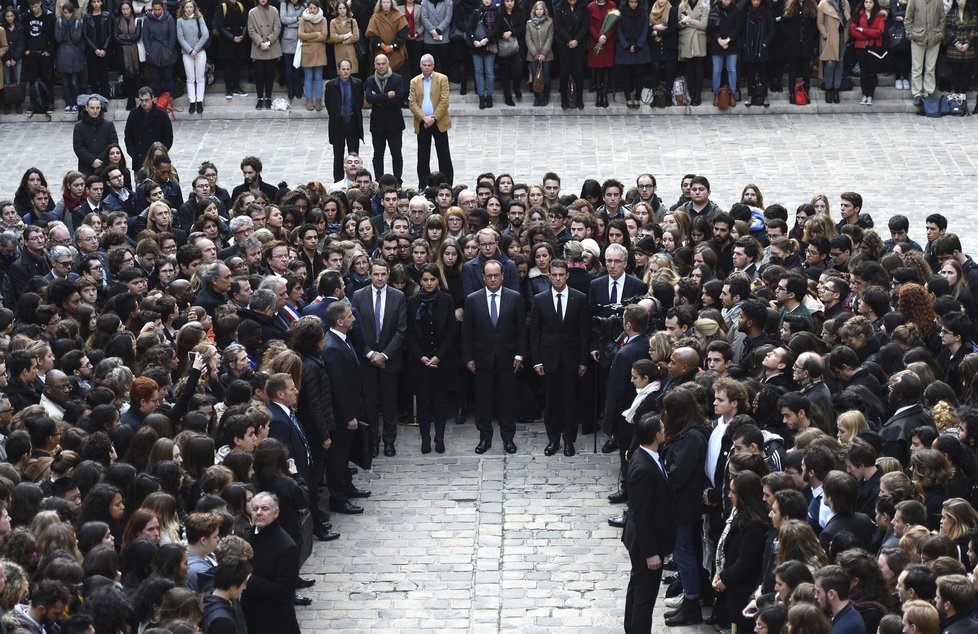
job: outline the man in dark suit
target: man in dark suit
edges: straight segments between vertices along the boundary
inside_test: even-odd
[[[503,269],[503,287],[519,292],[519,280],[515,264],[498,247],[499,235],[494,229],[486,227],[479,230],[476,235],[479,252],[477,256],[463,265],[462,270],[462,291],[466,296],[486,286],[483,276],[483,268],[486,262],[493,260],[499,263]]]
[[[625,307],[622,318],[625,339],[621,348],[614,356],[608,376],[604,413],[603,428],[604,433],[615,440],[618,446],[620,455],[620,489],[609,496],[609,501],[613,503],[627,502],[629,498],[626,479],[627,469],[626,453],[631,443],[631,426],[625,421],[622,412],[628,409],[635,397],[636,391],[631,381],[631,367],[634,362],[643,358],[649,358],[649,350],[647,330],[649,315],[648,310],[639,304],[633,304]]]
[[[390,268],[385,260],[376,259],[371,262],[371,285],[357,291],[352,298],[352,306],[358,312],[364,343],[359,360],[363,379],[364,419],[371,427],[374,456],[378,455],[381,435],[377,422],[378,410],[383,412],[383,429],[384,455],[390,457],[396,455],[397,418],[398,408],[397,390],[398,376],[403,367],[406,332],[406,301],[403,293],[387,284]]]
[[[367,78],[365,84],[365,97],[367,102],[372,105],[370,124],[373,148],[373,166],[375,177],[380,178],[384,173],[384,155],[386,146],[390,147],[392,162],[392,174],[401,182],[403,172],[402,137],[405,125],[401,107],[406,98],[406,86],[403,78],[391,70],[387,56],[380,53],[374,60],[375,73]]]
[[[364,99],[363,86],[359,79],[351,76],[352,66],[350,60],[339,60],[338,69],[338,76],[326,82],[324,89],[324,99],[329,117],[328,126],[328,139],[333,148],[333,178],[338,181],[344,176],[343,162],[347,152],[352,153],[359,153],[359,143],[363,138],[362,107]]]
[[[498,261],[490,260],[483,267],[486,288],[466,296],[462,336],[462,356],[468,370],[475,375],[475,421],[480,433],[480,441],[474,451],[480,455],[491,447],[493,414],[495,413],[506,453],[515,453],[517,448],[514,442],[517,387],[516,373],[521,369],[526,350],[526,324],[522,298],[518,292],[503,287],[503,267]]]
[[[529,336],[534,372],[543,377],[545,396],[544,419],[549,441],[544,453],[548,456],[554,455],[559,448],[562,434],[564,442],[564,455],[573,457],[578,426],[580,379],[586,371],[590,336],[590,323],[586,295],[567,286],[568,272],[566,261],[552,260],[548,276],[552,286],[551,290],[540,293],[533,299],[529,329]]]
[[[919,426],[934,426],[933,419],[920,403],[923,387],[919,378],[912,373],[905,372],[891,378],[887,386],[889,391],[889,400],[895,411],[879,432],[883,442],[881,455],[895,458],[905,465],[909,463],[912,431]]]
[[[279,523],[280,506],[277,496],[268,492],[258,492],[251,501],[256,530],[248,535],[248,540],[253,549],[252,574],[243,595],[242,607],[250,632],[278,632],[282,634],[296,634],[300,632],[293,603],[300,567],[298,546]]]
[[[631,571],[626,593],[624,629],[627,634],[648,633],[652,632],[652,615],[661,580],[663,559],[672,552],[676,535],[676,523],[673,516],[673,494],[667,478],[664,461],[658,450],[665,437],[662,421],[657,415],[647,414],[636,423],[635,432],[639,445],[628,465],[628,487],[632,494],[629,504],[629,512],[621,539],[628,551],[631,563]]]
[[[326,312],[329,328],[323,352],[323,356],[330,381],[334,414],[336,426],[332,436],[333,442],[326,455],[326,480],[330,495],[330,507],[336,511],[351,514],[363,513],[363,508],[351,503],[350,498],[368,497],[371,492],[358,490],[354,485],[348,468],[352,444],[361,414],[362,402],[362,381],[357,354],[348,336],[356,320],[351,308],[347,303],[337,301],[330,304]]]
[[[311,457],[311,449],[308,438],[293,411],[298,399],[298,391],[291,376],[285,373],[276,373],[269,377],[265,390],[270,401],[268,407],[272,416],[269,426],[269,436],[280,441],[288,448],[290,457],[294,460],[298,475],[304,479],[307,479]]]
[[[591,281],[589,296],[592,315],[601,315],[603,307],[621,303],[626,299],[645,294],[648,290],[646,285],[636,277],[625,273],[628,260],[628,252],[626,248],[616,244],[608,245],[605,254],[605,263],[608,273]]]

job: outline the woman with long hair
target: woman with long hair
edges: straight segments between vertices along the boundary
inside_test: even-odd
[[[527,24],[527,20],[524,14],[523,3],[516,0],[502,0],[499,6],[498,17],[500,21],[500,28],[498,44],[498,56],[500,76],[504,93],[504,101],[507,106],[516,106],[513,97],[514,93],[517,100],[522,100],[522,92],[521,85],[524,65],[523,61],[524,41]]]
[[[120,4],[118,10],[118,16],[115,20],[115,27],[114,38],[119,44],[120,67],[122,71],[126,100],[126,110],[133,110],[136,106],[136,97],[140,84],[139,76],[141,72],[138,43],[142,40],[142,22],[137,19],[133,9],[133,0],[123,0]]]
[[[271,97],[275,76],[275,67],[282,55],[280,40],[281,26],[278,9],[266,0],[257,0],[255,6],[248,12],[247,23],[247,32],[251,40],[251,56],[257,95],[256,109],[271,110]]]
[[[849,24],[849,35],[852,39],[861,71],[860,78],[860,85],[863,95],[859,105],[872,105],[878,80],[877,69],[879,65],[879,56],[883,52],[885,28],[885,16],[881,11],[876,0],[864,0],[863,5],[857,12]]]
[[[209,29],[197,5],[196,0],[184,0],[179,11],[179,18],[176,22],[177,38],[182,51],[182,59],[186,77],[187,94],[190,105],[190,114],[203,113],[203,102],[206,85],[206,70],[207,54],[205,47],[208,42],[210,35]]]
[[[540,93],[534,92],[534,106],[544,106],[549,105],[550,95],[550,67],[553,61],[554,27],[554,21],[550,16],[547,4],[542,0],[538,0],[532,5],[530,18],[525,26],[526,58],[530,65],[529,70],[531,81],[535,78],[540,66],[544,82],[543,89]]]
[[[684,593],[683,603],[678,614],[671,619],[667,619],[667,625],[683,625],[701,622],[700,601],[700,564],[696,549],[696,530],[703,491],[707,488],[708,482],[702,466],[705,461],[710,430],[706,425],[702,410],[693,392],[682,388],[676,388],[669,392],[663,400],[662,416],[666,437],[663,453],[666,461],[669,478],[676,500],[677,537],[673,555],[679,569]]]
[[[639,109],[641,104],[641,95],[645,80],[645,73],[652,59],[649,44],[649,10],[647,4],[640,0],[626,0],[620,10],[621,14],[616,24],[616,37],[620,42],[615,48],[615,65],[622,80],[626,104],[629,109]]]
[[[326,44],[329,39],[328,27],[326,17],[320,6],[319,0],[309,0],[299,20],[298,37],[301,42],[301,46],[299,50],[300,63],[304,76],[304,83],[305,107],[307,111],[320,111],[324,108],[323,97],[323,70],[327,63]]]
[[[824,62],[824,70],[826,98],[827,103],[839,103],[839,94],[843,73],[843,60],[849,35],[848,24],[851,18],[851,12],[850,3],[839,0],[820,0],[817,6],[817,25],[821,38],[820,61]]]
[[[684,62],[688,90],[690,97],[690,105],[697,106],[701,104],[701,96],[704,77],[704,59],[708,53],[707,40],[707,31],[710,6],[705,0],[680,0],[679,7],[679,60]]]
[[[7,51],[2,55],[4,85],[20,84],[23,59],[26,47],[26,39],[20,15],[15,7],[9,6],[3,10],[2,19],[2,25],[7,43]],[[18,103],[5,105],[4,114],[9,114],[12,104],[17,114],[22,114],[22,101]]]
[[[466,38],[470,48],[480,109],[492,108],[493,85],[495,80],[494,69],[495,58],[498,51],[498,45],[497,41],[500,35],[502,26],[498,9],[492,0],[481,0],[480,6],[469,17],[466,32]]]
[[[253,483],[258,491],[267,491],[277,494],[279,501],[279,521],[281,526],[300,547],[302,543],[300,524],[300,512],[309,505],[308,495],[300,485],[301,479],[297,475],[293,461],[288,456],[288,450],[281,442],[273,438],[267,438],[260,442],[255,452],[255,474]]]
[[[924,495],[923,503],[927,511],[927,527],[931,530],[938,530],[940,526],[944,502],[948,499],[947,486],[950,482],[953,475],[953,468],[945,455],[934,449],[926,448],[911,452],[910,465],[913,476],[913,482],[920,486]]]
[[[724,593],[731,622],[736,625],[738,631],[751,632],[752,620],[742,615],[753,591],[761,580],[763,569],[763,554],[767,533],[770,526],[767,508],[763,500],[763,491],[760,476],[750,471],[743,471],[731,479],[729,495],[733,508],[728,532],[721,537],[717,555],[717,572],[712,585],[716,591]]]
[[[767,0],[744,0],[741,6],[745,22],[742,39],[741,60],[745,67],[747,83],[749,93],[744,105],[748,107],[754,104],[754,98],[761,97],[763,107],[769,107],[768,90],[768,68],[771,58],[770,45],[777,33],[776,17],[772,8]],[[777,80],[780,84],[780,72]]]
[[[373,13],[367,25],[364,35],[369,43],[370,53],[369,57],[373,59],[379,54],[385,54],[388,58],[390,68],[396,73],[407,60],[408,23],[404,15],[392,0],[377,0]]]

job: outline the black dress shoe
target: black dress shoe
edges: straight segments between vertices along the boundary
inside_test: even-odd
[[[606,454],[611,453],[618,450],[619,447],[615,441],[610,439],[605,442],[601,449],[601,452]]]
[[[392,457],[396,455],[396,450],[394,444],[387,444],[384,448],[384,455],[387,457]]]
[[[625,524],[625,515],[623,514],[616,517],[609,518],[608,521],[609,526],[620,528],[624,528]]]
[[[379,446],[373,446],[371,450],[372,457],[374,457],[375,458],[379,456],[380,451]]]
[[[486,452],[491,446],[491,440],[481,440],[478,444],[475,449],[475,453],[482,454]]]
[[[348,500],[343,501],[331,500],[330,507],[332,511],[344,514],[361,514],[365,511],[363,508],[355,505]]]
[[[455,424],[460,425],[465,423],[467,416],[467,412],[464,407],[460,407],[456,414],[455,420]]]
[[[613,504],[626,503],[628,499],[627,493],[620,490],[613,493],[608,496],[608,501]]]
[[[368,498],[372,495],[371,491],[367,490],[353,489],[353,491],[347,495],[348,498]]]
[[[354,467],[349,467],[348,470],[349,474],[352,476],[356,475],[359,471],[358,468]]]
[[[556,453],[559,448],[559,444],[555,442],[551,441],[545,448],[544,452],[546,456],[552,456]]]
[[[576,451],[573,443],[565,441],[564,450],[564,455],[568,457],[573,457],[576,453]]]
[[[424,455],[430,453],[432,449],[431,444],[431,439],[428,437],[422,437],[421,450]]]
[[[324,542],[332,541],[338,539],[341,535],[338,533],[332,532],[327,529],[324,530],[320,529],[312,531],[317,540]],[[309,587],[300,585],[296,587],[302,588]]]
[[[506,453],[513,454],[517,453],[517,447],[512,440],[507,440],[509,441],[504,441],[504,449]]]
[[[313,579],[305,579],[299,578],[295,586],[299,589],[303,589],[312,587],[317,582]]]
[[[312,604],[312,599],[297,593],[295,593],[293,603],[297,606],[308,606]]]
[[[265,101],[265,109],[267,110],[271,110],[272,106],[272,100],[270,97],[266,97],[264,101]]]
[[[435,451],[440,454],[445,452],[446,448],[445,449],[444,439],[436,436],[435,441]]]
[[[264,101],[262,98],[258,98],[255,106],[256,110],[260,110],[264,108]]]

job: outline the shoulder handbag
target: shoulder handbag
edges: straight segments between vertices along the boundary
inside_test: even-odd
[[[909,42],[906,38],[905,28],[903,22],[891,21],[887,27],[885,32],[887,49],[899,52],[909,48]]]
[[[537,68],[532,81],[532,89],[534,93],[539,95],[543,93],[545,86],[545,80],[543,70],[544,64],[538,62]]]
[[[508,40],[500,39],[497,41],[498,51],[498,57],[511,57],[515,55],[519,52],[519,45],[518,40],[514,37]]]
[[[967,97],[965,94],[955,93],[951,93],[946,96],[948,103],[948,110],[947,114],[951,116],[956,116],[963,117],[969,115]]]

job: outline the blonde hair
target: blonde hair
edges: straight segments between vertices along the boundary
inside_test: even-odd
[[[187,19],[185,12],[185,8],[188,4],[192,4],[194,7],[194,13],[193,18],[198,19],[202,17],[199,7],[196,0],[185,0],[181,3],[178,15],[179,18]]]
[[[838,415],[837,424],[840,429],[844,429],[848,432],[850,441],[860,433],[868,430],[868,425],[862,412],[857,410],[850,410]]]
[[[543,7],[544,11],[544,17],[550,18],[549,11],[547,7],[546,3],[541,0],[537,0],[533,5],[530,12],[529,17],[536,17],[536,9],[541,6]]]
[[[914,599],[904,603],[902,607],[905,622],[909,625],[915,626],[921,634],[937,634],[940,629],[940,617],[937,609],[927,601],[919,600]]]

